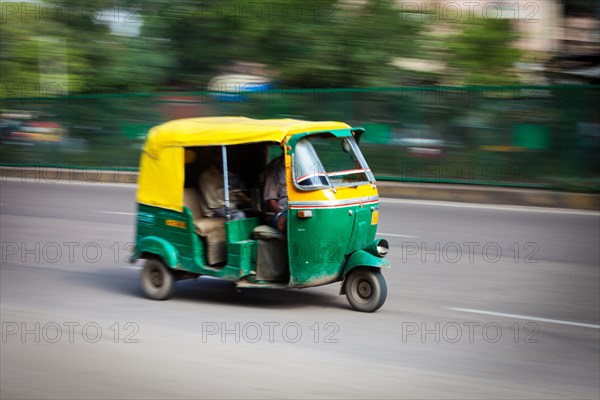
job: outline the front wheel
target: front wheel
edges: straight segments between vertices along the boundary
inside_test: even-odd
[[[141,287],[146,296],[155,300],[165,300],[171,297],[175,288],[175,278],[172,272],[160,259],[147,259],[141,274]]]
[[[379,269],[371,268],[356,268],[350,272],[349,276],[345,279],[345,291],[347,299],[350,304],[355,310],[363,312],[373,312],[380,308],[385,302],[387,295],[387,286],[384,278]]]

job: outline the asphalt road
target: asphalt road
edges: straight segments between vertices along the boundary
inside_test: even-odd
[[[598,213],[382,199],[379,232],[389,240],[392,269],[384,271],[388,286],[388,301],[376,314],[352,312],[344,296],[338,296],[339,284],[301,290],[246,289],[238,293],[230,282],[206,278],[180,282],[174,297],[162,303],[145,299],[139,288],[139,266],[125,263],[134,231],[135,187],[127,185],[37,183],[8,181],[0,184],[1,261],[0,276],[0,319],[3,327],[0,357],[0,398],[78,398],[576,398],[597,399],[600,395],[599,263],[600,221]]]

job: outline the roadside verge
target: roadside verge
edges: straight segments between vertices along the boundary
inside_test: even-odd
[[[564,208],[600,211],[600,195],[584,193],[564,192],[535,189],[478,186],[474,185],[439,184],[423,183],[409,183],[386,181],[378,181],[377,185],[381,197],[405,199],[426,200],[490,204]],[[134,171],[87,169],[75,169],[40,167],[0,167],[0,182],[12,181],[33,182],[78,182],[101,183],[122,183],[133,184],[137,183],[138,173]]]

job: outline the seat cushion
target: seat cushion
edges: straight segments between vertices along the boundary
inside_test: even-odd
[[[270,226],[266,225],[260,225],[253,230],[252,234],[255,239],[268,240],[278,239],[279,240],[285,240],[286,236],[278,230]]]
[[[214,218],[205,218],[195,219],[194,223],[197,233],[201,236],[206,236],[210,233],[216,231],[225,231],[225,218]]]
[[[195,219],[202,218],[202,213],[199,202],[199,198],[200,196],[198,192],[195,188],[184,188],[184,195],[183,202],[184,206],[188,207],[192,213]]]
[[[220,230],[224,232],[225,228],[225,218],[207,218],[202,216],[200,196],[198,192],[195,188],[186,188],[184,191],[184,205],[188,207],[192,213],[194,220],[194,224],[197,233],[201,236],[206,237],[209,233]]]

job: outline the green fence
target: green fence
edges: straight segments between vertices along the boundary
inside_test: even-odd
[[[142,142],[149,127],[171,119],[196,116],[239,115],[257,118],[293,118],[317,120],[339,120],[368,129],[361,141],[363,152],[379,179],[410,181],[536,187],[596,192],[600,181],[600,133],[599,102],[600,86],[544,86],[540,87],[420,87],[308,90],[274,90],[260,93],[244,92],[235,93],[195,92],[188,93],[76,95],[60,97],[17,98],[1,100],[2,126],[1,160],[2,164],[122,168],[136,168]]]

